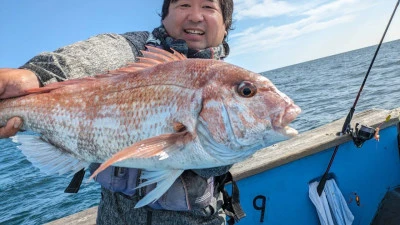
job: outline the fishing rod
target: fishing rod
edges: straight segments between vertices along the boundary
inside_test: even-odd
[[[400,0],[398,0],[382,37],[373,57],[362,84],[358,93],[356,97],[355,101],[346,118],[341,131],[340,136],[348,133],[352,133],[352,137],[357,147],[361,147],[362,143],[366,140],[368,140],[372,138],[374,130],[371,128],[362,125],[359,131],[357,127],[358,123],[356,126],[356,134],[354,135],[350,126],[351,121],[357,104],[361,93],[363,89],[370,72],[383,41],[388,29],[389,28],[396,11],[399,5]],[[317,191],[319,196],[320,196],[325,186],[327,180],[329,176],[329,171],[339,148],[339,145],[337,145],[334,150],[327,168],[320,181],[317,187]]]

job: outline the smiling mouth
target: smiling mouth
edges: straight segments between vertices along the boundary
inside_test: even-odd
[[[197,30],[185,29],[184,32],[188,34],[203,35],[205,34],[205,32]]]

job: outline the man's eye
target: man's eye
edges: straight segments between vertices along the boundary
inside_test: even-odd
[[[203,8],[210,9],[214,9],[216,8],[212,5],[206,5],[204,6],[203,7]]]
[[[183,4],[179,6],[183,7],[190,7],[190,5],[188,4]]]

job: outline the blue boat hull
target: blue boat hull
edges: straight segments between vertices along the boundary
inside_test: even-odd
[[[318,178],[324,173],[333,151],[333,147],[320,152],[242,179],[237,182],[240,190],[241,203],[247,216],[237,224],[270,224],[277,225],[300,224],[320,224],[315,208],[309,198],[309,182]],[[400,185],[400,167],[398,133],[398,128],[394,125],[380,131],[381,137],[379,142],[373,139],[365,142],[362,148],[357,148],[351,141],[341,144],[330,171],[333,175],[349,207],[355,218],[353,224],[370,224],[373,219],[382,199],[387,191]]]

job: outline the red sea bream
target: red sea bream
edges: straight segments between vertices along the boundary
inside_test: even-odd
[[[23,129],[37,132],[40,136],[18,134],[13,140],[21,143],[20,148],[30,161],[44,172],[57,173],[76,172],[93,162],[104,163],[91,177],[111,165],[143,169],[142,179],[148,180],[142,186],[157,182],[157,187],[138,203],[135,207],[141,207],[158,199],[184,170],[214,167],[232,164],[243,160],[258,150],[282,139],[282,137],[296,135],[297,131],[287,126],[301,111],[289,97],[282,93],[266,78],[260,75],[222,61],[206,59],[187,59],[179,53],[172,54],[166,51],[149,47],[139,62],[133,63],[124,68],[102,75],[51,84],[41,88],[30,90],[28,95],[6,100],[0,102],[0,120],[3,125],[9,117],[18,116],[24,120]]]

